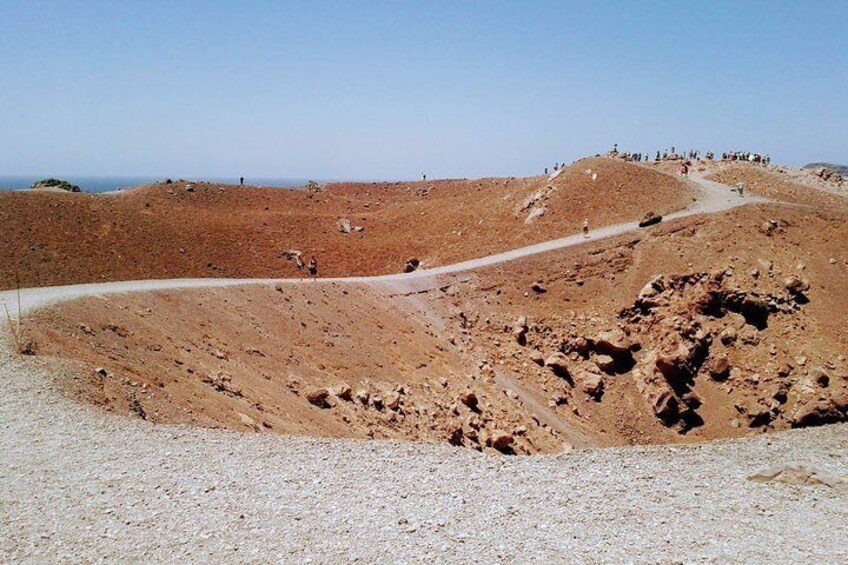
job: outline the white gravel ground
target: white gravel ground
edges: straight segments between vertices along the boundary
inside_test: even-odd
[[[0,360],[0,562],[167,562],[176,563],[291,562],[661,562],[848,563],[848,491],[839,488],[754,483],[745,477],[768,468],[796,463],[837,477],[848,478],[848,426],[841,425],[696,446],[584,450],[558,456],[492,457],[446,446],[345,440],[319,440],[158,425],[112,416],[62,397],[50,384],[56,369],[46,361],[26,359],[24,364],[4,347]]]
[[[745,477],[768,468],[797,464],[848,479],[848,424],[696,446],[582,450],[559,456],[493,457],[439,445],[294,438],[151,424],[109,415],[66,399],[52,386],[58,369],[47,360],[16,357],[0,336],[0,563],[88,562],[249,563],[282,562],[647,562],[848,563],[848,492],[843,488],[754,483]],[[25,293],[26,308],[107,288],[97,285]],[[117,286],[109,291],[142,289]]]

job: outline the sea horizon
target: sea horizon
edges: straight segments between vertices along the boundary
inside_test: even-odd
[[[174,181],[180,180],[238,185],[240,181],[239,177],[200,177],[182,178],[162,176],[100,176],[90,175],[86,176],[66,175],[0,175],[0,190],[28,190],[36,182],[49,178],[56,178],[64,180],[80,187],[83,192],[96,193],[108,192],[132,188],[142,185],[162,182],[169,178]],[[311,180],[321,183],[336,182],[324,179],[284,178],[266,177],[245,178],[245,185],[262,186],[278,188],[294,188],[306,185]]]

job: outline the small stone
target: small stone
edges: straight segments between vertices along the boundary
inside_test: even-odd
[[[384,403],[386,407],[392,410],[396,410],[400,407],[400,403],[401,397],[399,393],[395,392],[390,392],[385,395],[384,399]]]

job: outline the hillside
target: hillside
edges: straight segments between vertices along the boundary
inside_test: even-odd
[[[807,169],[814,169],[827,168],[832,170],[844,176],[848,176],[848,165],[840,165],[829,163],[823,162],[809,163],[802,168]]]
[[[320,276],[365,275],[400,272],[408,258],[417,257],[425,267],[451,263],[578,232],[585,217],[595,227],[639,218],[650,209],[664,214],[691,202],[692,190],[671,176],[610,159],[589,159],[574,164],[553,179],[541,177],[389,183],[349,183],[330,185],[319,192],[182,183],[144,186],[118,195],[100,195],[23,192],[0,192],[0,231],[5,245],[0,249],[0,289],[14,288],[18,277],[22,287],[139,279],[220,277],[290,277],[305,276],[284,253],[298,249],[307,258],[317,256]],[[340,233],[339,221],[349,219],[352,233]]]
[[[845,254],[848,226],[839,211],[799,209],[793,206],[758,205],[710,216],[685,218],[622,236],[537,255],[471,272],[423,280],[423,286],[339,283],[174,291],[82,299],[37,313],[27,325],[35,354],[70,360],[61,386],[71,395],[112,411],[161,423],[168,422],[286,434],[427,441],[494,451],[492,438],[510,435],[510,453],[549,453],[573,446],[692,442],[747,435],[844,420],[848,411],[848,347],[842,321],[848,317],[848,258]],[[607,345],[599,336],[623,331],[625,346]],[[317,391],[325,391],[317,403],[309,399]]]

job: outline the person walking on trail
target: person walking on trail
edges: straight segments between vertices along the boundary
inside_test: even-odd
[[[317,274],[318,267],[317,262],[315,256],[312,256],[309,262],[307,267],[308,269],[309,275],[315,277]]]
[[[243,176],[241,177],[240,178],[240,186],[244,186],[244,180],[245,180]]]
[[[744,194],[745,185],[743,181],[739,181],[736,186],[739,196],[743,198]]]
[[[589,236],[589,222],[588,218],[585,218],[583,224],[582,229],[584,238],[588,238]]]

